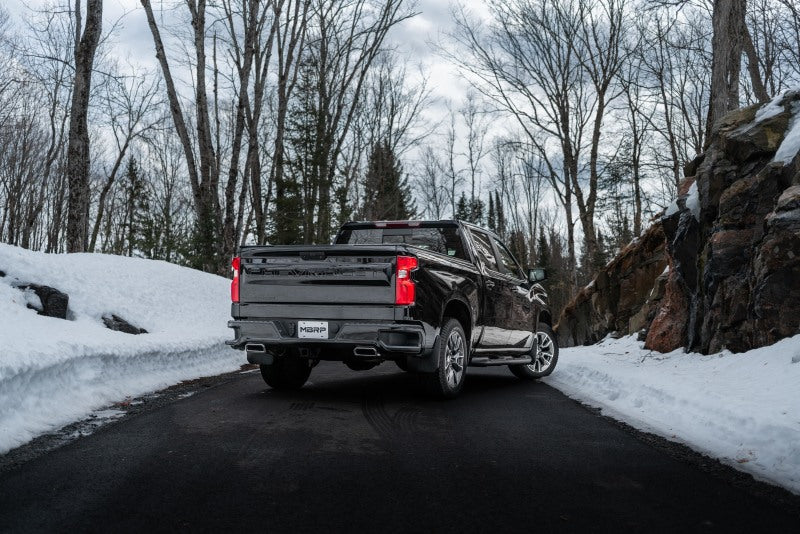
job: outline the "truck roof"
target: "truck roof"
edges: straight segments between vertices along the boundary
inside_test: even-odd
[[[458,226],[460,221],[456,220],[383,220],[379,221],[351,221],[343,224],[341,228],[375,228],[420,227],[451,226]]]
[[[420,227],[425,228],[447,226],[457,226],[470,227],[481,231],[499,239],[499,236],[493,231],[470,222],[459,219],[441,219],[439,220],[398,220],[376,221],[350,221],[342,225],[340,229],[351,228],[409,228]]]

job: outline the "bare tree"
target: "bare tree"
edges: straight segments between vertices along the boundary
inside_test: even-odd
[[[194,142],[190,134],[159,28],[151,4],[150,0],[141,0],[148,21],[165,84],[174,126],[183,147],[194,203],[197,223],[196,236],[199,266],[210,272],[222,272],[224,268],[219,248],[220,244],[217,233],[221,225],[221,209],[218,193],[220,169],[212,128],[206,78],[207,63],[206,46],[206,0],[186,0],[191,22],[192,33],[195,92],[194,96],[196,152]]]
[[[387,0],[380,2],[373,0],[315,0],[312,12],[313,33],[309,43],[309,63],[315,67],[318,86],[316,107],[318,111],[315,138],[316,146],[313,151],[317,155],[309,177],[317,191],[316,198],[308,196],[305,207],[306,217],[316,212],[316,222],[306,219],[304,241],[329,242],[332,224],[332,199],[338,162],[364,91],[365,81],[373,63],[380,53],[386,36],[390,29],[415,14],[405,9],[405,0]]]
[[[470,186],[470,210],[474,211],[479,200],[479,190],[476,196],[476,187],[480,187],[480,180],[482,172],[482,163],[487,154],[486,138],[488,131],[488,125],[485,112],[479,108],[477,96],[474,92],[469,92],[463,106],[459,111],[459,115],[466,127],[465,151],[461,154],[466,161],[467,165],[466,171],[468,175]]]
[[[536,149],[546,166],[565,213],[570,261],[575,265],[575,239],[572,224],[573,196],[575,187],[581,187],[580,168],[582,150],[586,144],[584,136],[595,106],[595,96],[587,85],[579,53],[580,45],[582,0],[571,0],[554,4],[538,0],[511,0],[491,5],[492,21],[489,25],[470,17],[464,7],[454,12],[456,29],[451,36],[457,49],[444,51],[446,56],[468,74],[476,89],[515,119],[528,144]],[[594,235],[593,220],[584,213],[580,220],[590,226],[583,231],[588,235]],[[558,161],[554,160],[554,149],[558,151]]]
[[[133,67],[129,75],[117,74],[109,77],[104,87],[105,91],[101,103],[103,114],[108,120],[108,128],[112,134],[116,155],[110,168],[106,173],[106,180],[100,191],[97,212],[91,234],[88,250],[94,253],[106,206],[106,199],[115,181],[123,161],[127,155],[132,142],[145,136],[161,120],[154,112],[159,102],[158,97],[161,91],[159,80],[147,72],[139,72]]]
[[[456,114],[449,108],[450,123],[446,133],[446,161],[444,165],[444,172],[448,182],[448,197],[450,201],[451,213],[451,217],[456,218],[457,190],[463,180],[463,170],[458,168],[456,161],[457,156],[456,145],[457,141],[456,122]]]
[[[641,56],[632,53],[627,56],[627,60],[619,76],[625,103],[624,126],[628,133],[631,145],[630,150],[630,157],[631,185],[633,192],[633,235],[637,237],[642,233],[642,223],[643,205],[642,170],[643,156],[646,140],[650,134],[653,117],[656,108],[648,104],[643,85],[643,68]],[[633,50],[641,45],[641,41],[631,43]]]
[[[270,176],[275,185],[276,212],[281,212],[285,207],[280,205],[286,195],[286,185],[284,179],[285,143],[287,115],[289,108],[289,102],[295,88],[301,64],[301,51],[305,44],[308,22],[308,15],[310,4],[309,0],[300,1],[296,0],[293,4],[289,1],[289,7],[293,7],[293,12],[288,11],[277,27],[276,41],[278,64],[277,110],[275,136],[273,155],[273,163]],[[263,242],[266,236],[261,234],[258,239]],[[263,221],[259,227],[263,229]],[[266,212],[265,208],[260,213]],[[276,19],[280,18],[276,13]]]
[[[446,186],[443,182],[442,163],[431,146],[426,146],[423,150],[419,164],[418,183],[420,187],[424,213],[429,217],[439,220],[443,218],[448,202],[448,195]]]
[[[89,184],[90,155],[89,148],[88,110],[93,66],[95,55],[102,31],[102,0],[86,0],[86,22],[82,25],[82,9],[80,0],[76,0],[73,15],[76,21],[74,41],[75,73],[69,123],[67,157],[67,174],[69,187],[67,229],[67,252],[84,252],[87,247],[90,197]]]

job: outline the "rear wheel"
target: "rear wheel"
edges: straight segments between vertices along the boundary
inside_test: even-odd
[[[509,368],[514,375],[522,379],[532,380],[550,375],[557,364],[559,351],[557,341],[554,333],[552,329],[549,325],[543,323],[539,323],[536,335],[536,341],[532,349],[532,360],[530,364],[513,365],[509,365]]]
[[[283,390],[293,390],[300,389],[309,378],[312,366],[312,362],[308,359],[290,356],[275,356],[273,364],[267,365],[260,365],[260,369],[262,377],[266,384],[274,389]]]
[[[438,360],[438,368],[436,372],[425,375],[428,387],[432,394],[440,398],[455,398],[463,388],[469,354],[468,344],[464,330],[460,323],[455,319],[450,318],[446,320],[440,335],[434,345],[433,354]]]

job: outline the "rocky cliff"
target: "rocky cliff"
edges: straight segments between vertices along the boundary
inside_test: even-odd
[[[640,331],[648,327],[657,312],[657,305],[663,295],[667,261],[665,250],[665,237],[660,224],[655,224],[639,238],[629,245],[611,262],[567,305],[561,316],[557,329],[560,347],[595,343],[610,333],[622,335]],[[653,283],[660,278],[661,284]]]
[[[647,348],[666,352],[680,347],[705,353],[727,349],[737,352],[768,344],[800,332],[800,140],[800,91],[783,93],[767,105],[744,108],[731,113],[716,124],[708,150],[686,167],[686,176],[677,199],[655,226],[611,263],[586,290],[582,291],[563,313],[558,325],[559,339],[566,345],[590,343],[614,331],[624,334],[645,330]],[[631,257],[647,259],[640,268],[616,270],[614,264]],[[664,275],[654,265],[669,265]],[[655,242],[661,236],[662,254]]]

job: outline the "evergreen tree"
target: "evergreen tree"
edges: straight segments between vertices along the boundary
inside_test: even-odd
[[[509,234],[508,245],[510,250],[514,256],[523,266],[527,265],[527,261],[528,255],[525,234],[519,230],[514,230]]]
[[[126,228],[126,252],[130,257],[136,250],[145,257],[151,258],[154,245],[154,236],[155,226],[151,212],[150,201],[150,193],[146,183],[141,174],[140,168],[134,157],[129,157],[125,176],[126,204],[125,224]]]
[[[461,220],[467,221],[469,222],[471,218],[471,214],[468,205],[468,201],[464,192],[462,192],[459,198],[456,209],[455,218]]]
[[[464,192],[462,192],[457,203],[455,217],[458,219],[478,225],[482,225],[484,220],[484,210],[485,206],[484,202],[477,198],[476,198],[471,201],[467,198]]]
[[[506,223],[504,215],[503,203],[502,202],[498,191],[495,191],[494,195],[495,197],[494,206],[495,204],[496,222],[496,233],[502,238],[504,238],[506,233]],[[490,199],[491,201],[491,194]]]
[[[369,220],[404,220],[413,218],[416,214],[416,209],[407,177],[403,173],[402,167],[395,157],[393,152],[387,141],[382,141],[374,145],[370,154],[364,189],[364,208],[365,218]]]
[[[580,265],[578,269],[578,281],[579,285],[586,285],[594,278],[596,274],[604,268],[608,262],[608,256],[604,234],[598,229],[595,239],[597,244],[596,250],[592,254],[585,238],[580,261]]]
[[[307,233],[304,228],[313,224],[313,220],[307,220],[312,214],[306,212],[304,205],[306,197],[314,197],[317,185],[312,183],[315,167],[319,165],[318,122],[320,118],[316,103],[317,80],[318,76],[315,63],[307,60],[301,65],[297,85],[295,89],[296,98],[292,99],[287,115],[286,138],[285,170],[281,184],[276,184],[274,207],[272,212],[273,230],[270,236],[270,242],[274,244],[302,244]]]
[[[597,249],[595,253],[594,264],[594,270],[596,272],[604,268],[610,260],[607,246],[606,239],[601,230],[598,229],[597,234]]]
[[[477,225],[483,225],[485,203],[478,198],[472,200],[470,208],[470,216],[469,221]]]
[[[545,229],[540,227],[540,233],[538,243],[537,259],[536,260],[537,266],[547,269],[551,269],[551,263],[550,259],[551,257],[550,250],[544,230]]]
[[[487,224],[489,229],[493,231],[497,232],[497,228],[495,220],[495,210],[494,205],[495,207],[494,201],[492,195],[490,195],[489,200],[489,204],[488,219]]]

